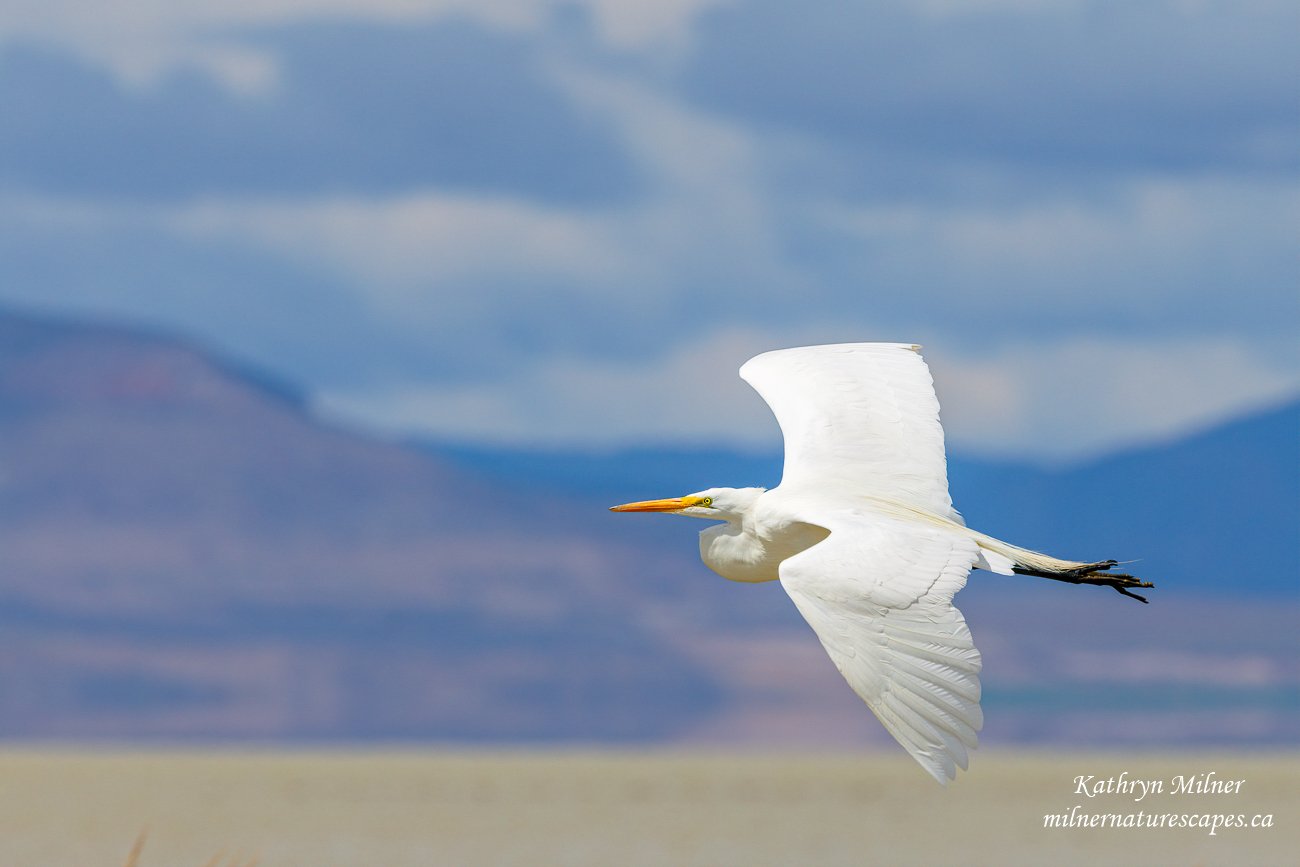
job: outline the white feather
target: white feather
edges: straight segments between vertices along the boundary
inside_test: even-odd
[[[781,428],[786,448],[782,487],[823,486],[834,480],[862,494],[875,494],[909,504],[960,523],[948,492],[944,438],[931,375],[915,344],[838,344],[771,351],[754,357],[742,366],[739,375],[753,386],[770,406]]]
[[[967,750],[975,748],[983,720],[979,705],[981,660],[961,613],[950,602],[980,554],[973,539],[932,527],[905,524],[881,515],[864,525],[862,513],[824,514],[819,521],[831,531],[828,539],[785,561],[780,568],[781,583],[816,633],[841,674],[903,747],[941,783],[955,776],[955,767],[967,767]]]

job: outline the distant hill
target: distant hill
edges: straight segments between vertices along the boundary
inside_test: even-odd
[[[133,330],[9,314],[0,322],[0,735],[517,739],[556,738],[666,738],[719,700],[718,686],[633,618],[608,615],[637,603],[606,579],[618,546],[596,546],[498,486],[416,451],[329,428],[309,416],[293,392],[238,369],[183,341]],[[671,715],[657,712],[664,701],[678,709]]]
[[[951,487],[973,525],[1014,536],[1021,544],[1063,551],[1066,556],[1133,558],[1132,570],[1151,574],[1166,590],[1236,597],[1300,597],[1300,402],[1293,402],[1172,442],[1136,449],[1054,472],[955,462]]]
[[[128,328],[0,312],[0,738],[79,739],[409,740],[499,744],[569,741],[804,746],[890,743],[846,687],[778,585],[742,586],[720,580],[698,563],[693,520],[609,514],[611,502],[689,491],[712,484],[777,482],[779,460],[714,451],[564,454],[400,445],[329,427],[312,416],[297,391],[179,338]],[[959,599],[984,654],[988,742],[1082,743],[1293,743],[1300,735],[1300,668],[1295,651],[1295,515],[1295,406],[1180,441],[1056,473],[954,460],[953,491],[972,522],[1013,539],[1070,555],[1141,556],[1140,570],[1161,584],[1147,607],[1104,591],[977,573]]]

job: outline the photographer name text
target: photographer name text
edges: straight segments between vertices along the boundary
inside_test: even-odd
[[[1212,771],[1188,775],[1176,775],[1168,780],[1131,777],[1127,772],[1107,778],[1099,778],[1095,775],[1080,775],[1074,778],[1075,793],[1091,798],[1103,795],[1123,794],[1133,796],[1133,801],[1140,802],[1150,795],[1230,795],[1239,794],[1245,781],[1221,779]]]

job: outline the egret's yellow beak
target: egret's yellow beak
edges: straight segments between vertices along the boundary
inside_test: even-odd
[[[610,511],[621,512],[669,512],[678,511],[699,504],[701,498],[688,496],[683,497],[634,502],[610,507]]]

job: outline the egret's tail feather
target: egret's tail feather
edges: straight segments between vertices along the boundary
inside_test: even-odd
[[[1016,546],[974,531],[969,531],[976,538],[983,561],[976,566],[1000,574],[1011,575],[1022,569],[1063,574],[1073,572],[1108,568],[1117,564],[1115,560],[1095,563],[1065,560]]]

